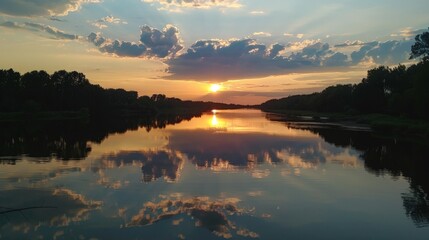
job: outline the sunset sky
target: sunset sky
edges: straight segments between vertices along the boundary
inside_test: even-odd
[[[0,68],[25,72],[33,70],[45,70],[51,73],[60,69],[82,71],[91,82],[107,88],[121,88],[138,91],[141,96],[160,93],[185,99],[253,104],[294,94],[318,91],[330,85],[360,82],[369,68],[382,64],[386,65],[407,64],[410,50],[415,35],[429,29],[429,0],[363,0],[359,1],[345,0],[340,1],[326,0],[97,0],[0,0]],[[210,91],[216,82],[220,88],[216,93]]]

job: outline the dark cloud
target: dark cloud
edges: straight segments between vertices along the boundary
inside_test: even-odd
[[[265,75],[257,73],[264,69],[265,73],[278,71],[278,63],[283,60],[278,54],[278,47],[272,49],[272,54],[266,51],[267,47],[257,43],[251,39],[244,39],[242,40],[225,41],[219,40],[202,40],[198,41],[189,48],[186,53],[168,61],[169,67],[168,71],[172,74],[171,78],[176,79],[198,79],[213,80],[230,79],[242,77],[250,77],[256,74],[261,75]]]
[[[50,19],[48,20],[60,22],[65,22],[65,20],[63,20],[54,16],[52,16],[48,18]]]
[[[88,36],[88,40],[96,46],[102,52],[114,54],[123,57],[157,57],[159,58],[174,57],[176,53],[182,49],[181,41],[179,36],[179,32],[177,28],[168,24],[162,31],[147,26],[143,26],[141,29],[140,39],[138,43],[118,40],[112,40],[104,37],[99,33],[92,33]]]
[[[349,41],[332,47],[328,44],[318,41],[307,41],[292,43],[286,46],[279,44],[267,45],[259,43],[255,39],[223,40],[214,39],[208,40],[199,40],[192,45],[182,54],[177,54],[182,48],[179,32],[174,26],[166,26],[162,31],[144,25],[141,29],[140,40],[136,43],[117,40],[111,40],[103,37],[99,34],[91,33],[88,38],[100,51],[114,54],[118,56],[169,58],[164,62],[169,65],[166,71],[171,74],[166,78],[173,79],[195,80],[206,81],[222,81],[234,79],[254,78],[285,74],[295,72],[311,72],[323,67],[331,68],[353,66],[369,60],[378,64],[396,64],[407,60],[412,41],[408,40],[399,41],[375,42],[364,43],[360,41]],[[361,47],[349,55],[335,50],[342,47]]]
[[[166,57],[170,55],[174,56],[177,52],[181,50],[183,47],[180,42],[179,31],[177,28],[171,25],[167,25],[162,31],[148,26],[143,26],[141,29],[140,41],[146,46],[150,49],[152,55],[162,58]]]
[[[47,25],[42,25],[44,24],[26,22],[22,23],[12,22],[8,21],[0,24],[0,27],[2,27],[14,29],[19,29],[28,31],[39,32],[45,33],[56,39],[76,40],[80,38],[78,35],[66,33],[65,32],[51,26]]]
[[[348,56],[345,54],[338,52],[325,59],[324,64],[324,66],[346,66],[349,64],[348,61]]]
[[[340,66],[347,65],[347,62],[340,62],[340,55],[336,55],[330,48],[329,44],[318,42],[309,45],[303,48],[300,52],[285,56],[282,53],[286,46],[278,44],[268,46],[258,43],[252,39],[236,40],[227,41],[219,40],[202,40],[198,41],[189,48],[187,52],[167,62],[169,66],[168,72],[172,74],[169,78],[174,79],[215,80],[222,80],[260,77],[287,73],[299,69],[305,69],[309,67],[321,67],[326,59],[330,58],[329,66],[333,66],[335,62]],[[335,55],[335,61],[331,58]],[[348,58],[342,58],[344,61]]]
[[[272,45],[269,51],[269,57],[272,58],[273,58],[279,55],[281,51],[285,50],[285,46],[279,44],[275,44],[273,45]]]
[[[300,54],[301,56],[305,56],[307,58],[318,59],[322,57],[328,53],[332,53],[332,51],[330,49],[329,44],[319,42],[312,45],[305,47]]]
[[[108,167],[113,167],[128,166],[133,165],[137,162],[142,166],[141,168],[144,182],[150,182],[162,178],[166,181],[173,182],[179,179],[184,162],[184,158],[178,152],[172,151],[121,151],[121,152],[104,156],[100,160],[102,163],[102,169]]]
[[[39,16],[62,16],[66,15],[70,12],[76,11],[80,8],[83,3],[97,3],[101,0],[54,0],[56,1],[48,0],[0,0],[0,14],[4,14],[14,16],[34,17]]]
[[[362,46],[366,44],[367,43],[357,40],[355,41],[347,41],[341,44],[338,44],[334,46],[338,48],[347,47],[358,46]]]
[[[401,41],[393,40],[392,41],[382,42],[371,42],[364,45],[360,50],[356,51],[351,54],[351,58],[353,63],[357,64],[365,60],[371,60],[378,64],[396,64],[401,63],[408,60],[410,52],[411,47],[414,41],[409,40],[405,40]]]
[[[147,49],[143,44],[139,43],[129,42],[116,40],[112,40],[105,38],[98,33],[91,33],[88,37],[88,41],[89,41],[98,47],[99,51],[107,53],[115,54],[115,55],[123,57],[139,57],[145,55],[147,51]]]

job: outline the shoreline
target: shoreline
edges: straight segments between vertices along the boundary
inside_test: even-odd
[[[276,121],[287,122],[293,125],[319,127],[327,127],[342,128],[346,130],[363,131],[370,131],[379,134],[388,135],[389,137],[412,138],[425,139],[429,138],[429,122],[424,120],[393,116],[384,114],[358,114],[336,113],[325,113],[306,111],[290,111],[270,109],[261,109],[262,112],[266,113],[270,120]]]

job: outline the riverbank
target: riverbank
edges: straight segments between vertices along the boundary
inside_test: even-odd
[[[287,121],[294,124],[313,125],[321,125],[333,127],[341,127],[349,129],[364,130],[370,129],[380,135],[386,135],[390,137],[412,138],[423,139],[429,138],[429,122],[424,120],[393,116],[384,114],[358,114],[336,113],[325,113],[306,111],[265,110],[264,110],[263,111],[269,114],[275,114],[271,116],[272,120],[281,121]]]

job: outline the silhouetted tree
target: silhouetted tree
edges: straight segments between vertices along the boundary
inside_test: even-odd
[[[146,116],[154,116],[158,114],[167,112],[172,115],[167,119],[176,119],[171,121],[176,121],[181,118],[183,112],[194,115],[216,108],[219,109],[234,108],[241,107],[237,105],[217,104],[210,102],[201,102],[183,101],[177,98],[169,98],[162,94],[154,94],[152,97],[144,96],[139,97],[137,91],[129,91],[122,89],[105,89],[98,85],[94,85],[90,83],[84,74],[75,71],[69,72],[62,70],[56,72],[50,75],[44,71],[34,71],[26,73],[22,76],[18,73],[11,70],[0,70],[0,112],[21,112],[32,113],[40,111],[71,111],[78,112],[85,116],[89,114],[93,117],[101,119],[120,116],[125,117]],[[170,120],[162,124],[164,125],[170,123]]]
[[[415,41],[416,41],[413,45],[411,49],[411,54],[410,59],[414,59],[416,58],[423,57],[424,62],[429,60],[429,32],[425,32],[421,34],[419,34],[415,37]]]
[[[16,72],[12,69],[7,70],[0,70],[0,111],[10,111],[19,107],[21,100],[21,77],[20,73]]]

